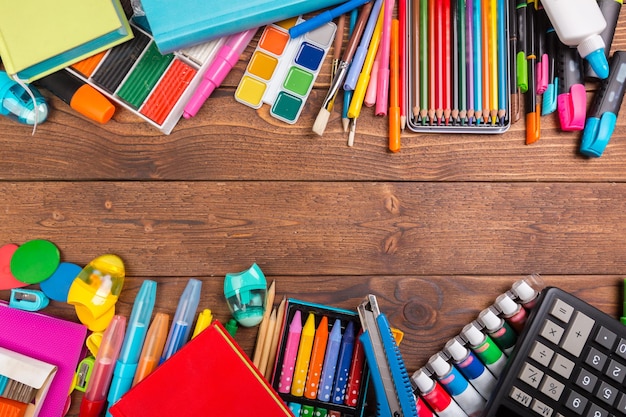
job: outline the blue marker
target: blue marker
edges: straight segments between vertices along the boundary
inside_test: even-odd
[[[428,365],[433,371],[439,381],[457,403],[469,416],[478,415],[485,409],[486,401],[458,370],[448,362],[438,353],[429,358]]]
[[[29,86],[31,94],[21,85],[7,75],[5,71],[0,71],[0,114],[8,117],[17,122],[28,125],[35,125],[45,121],[48,114],[48,107],[44,98],[35,87]]]
[[[625,91],[626,67],[626,51],[615,51],[611,59],[609,73],[609,77],[602,81],[600,90],[596,92],[585,126],[580,147],[580,152],[585,155],[591,157],[600,157],[608,144],[615,127],[618,113],[622,103]]]
[[[145,280],[142,285],[136,297],[129,321],[128,326],[118,359],[115,366],[113,377],[107,398],[108,404],[107,413],[107,417],[111,417],[109,410],[110,406],[119,400],[119,398],[129,390],[132,384],[138,364],[141,352],[147,332],[155,303],[157,282],[150,280]]]
[[[327,10],[310,19],[296,25],[289,29],[289,34],[292,39],[296,38],[319,27],[348,12],[370,1],[371,0],[350,0],[333,9]]]
[[[318,398],[322,401],[328,402],[331,401],[331,397],[335,373],[342,338],[341,329],[341,321],[336,318],[330,333],[326,348],[325,357],[321,374],[318,394]]]
[[[489,399],[496,386],[497,380],[474,353],[461,343],[457,338],[453,338],[445,345],[444,352],[450,357],[454,364],[478,392],[482,396],[486,399]]]
[[[369,15],[367,23],[362,35],[359,45],[354,56],[343,86],[345,91],[354,91],[357,81],[362,69],[364,62],[380,11],[383,1],[381,0],[376,0]]]
[[[199,302],[201,288],[202,282],[196,279],[190,279],[183,293],[180,298],[170,331],[168,335],[161,359],[160,364],[169,358],[175,353],[188,341],[192,326]]]

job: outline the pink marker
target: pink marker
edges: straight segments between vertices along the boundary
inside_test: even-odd
[[[191,98],[185,107],[183,114],[184,118],[188,119],[196,115],[200,108],[212,93],[222,82],[237,62],[240,56],[256,33],[257,28],[253,28],[230,36],[222,47],[205,73],[201,82]]]
[[[390,49],[391,27],[392,17],[395,4],[395,0],[384,0],[384,11],[382,35],[380,46],[380,57],[378,73],[377,89],[375,115],[379,115],[383,116],[387,115],[388,107],[388,98],[390,67]]]
[[[302,322],[300,309],[296,311],[290,324],[285,347],[278,388],[278,392],[283,393],[289,393],[290,391],[299,346],[300,338],[302,331]]]
[[[381,48],[378,48],[377,53],[374,60],[371,72],[370,81],[368,85],[364,99],[364,104],[368,107],[373,107],[376,103],[378,77]]]

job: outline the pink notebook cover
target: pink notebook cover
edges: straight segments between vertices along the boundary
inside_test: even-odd
[[[37,313],[32,313],[9,307],[6,303],[0,303],[0,346],[5,348],[57,366],[58,369],[39,414],[40,417],[58,417],[63,415],[73,377],[79,361],[86,335],[87,329],[84,325]]]

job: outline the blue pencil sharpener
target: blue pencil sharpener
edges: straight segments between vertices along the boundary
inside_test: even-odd
[[[226,274],[224,284],[224,293],[229,308],[233,316],[238,323],[245,327],[251,327],[259,324],[262,320],[266,305],[266,299],[267,285],[265,277],[263,273],[255,262],[249,269],[238,273],[230,273]]]

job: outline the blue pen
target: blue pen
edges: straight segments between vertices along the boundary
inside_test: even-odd
[[[142,347],[145,339],[155,303],[157,282],[150,280],[145,280],[142,285],[135,299],[124,340],[121,349],[120,354],[115,366],[113,377],[107,398],[108,404],[107,413],[107,417],[112,417],[108,409],[124,394],[130,389],[137,368]]]
[[[608,144],[615,127],[619,110],[621,106],[626,88],[625,80],[626,78],[626,51],[615,51],[611,59],[608,78],[603,80],[599,91],[596,92],[585,126],[580,147],[580,152],[586,156],[595,157],[600,157]]]
[[[341,321],[336,319],[331,330],[327,344],[326,349],[324,362],[321,375],[318,394],[318,398],[322,401],[329,402],[331,398],[332,391],[336,367],[342,338],[341,329]]]
[[[383,2],[382,0],[375,0],[375,2],[370,13],[366,26],[364,30],[358,47],[353,58],[352,62],[344,83],[344,90],[354,90],[363,66],[364,62],[369,46]]]
[[[334,384],[332,398],[332,402],[336,404],[343,404],[344,402],[345,393],[355,340],[354,322],[350,321],[347,325],[342,340],[336,368],[336,374],[334,380]]]
[[[44,98],[35,87],[29,85],[30,94],[24,87],[8,76],[6,72],[0,70],[0,114],[8,117],[20,123],[30,125],[35,125],[46,120],[48,113],[48,107]]]
[[[198,307],[202,282],[196,279],[190,279],[183,293],[180,298],[170,331],[168,335],[161,359],[160,364],[169,358],[175,353],[188,341],[193,321]]]
[[[289,29],[290,38],[296,38],[317,28],[331,21],[339,16],[348,12],[370,1],[371,0],[351,0],[333,9],[324,11],[314,17],[296,25]]]

